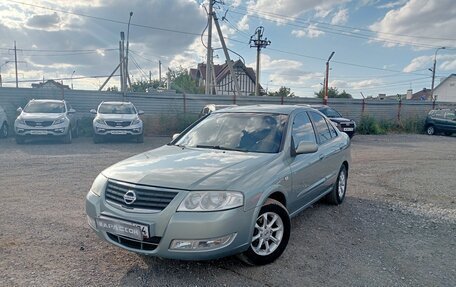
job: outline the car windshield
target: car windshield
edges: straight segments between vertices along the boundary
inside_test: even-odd
[[[24,107],[24,112],[29,113],[64,113],[65,111],[65,106],[63,102],[38,102],[32,101],[34,102],[29,102],[25,108]]]
[[[318,110],[323,113],[325,115],[330,118],[338,118],[342,117],[337,111],[331,108],[323,108]]]
[[[137,112],[136,111],[133,105],[129,103],[115,104],[104,103],[98,108],[98,113],[107,114],[134,114]]]
[[[175,145],[191,147],[241,151],[248,152],[277,153],[280,148],[285,125],[288,119],[288,115],[263,113],[214,113],[199,123],[178,140]]]

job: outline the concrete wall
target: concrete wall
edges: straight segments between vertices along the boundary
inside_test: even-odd
[[[65,98],[81,116],[89,116],[90,109],[96,108],[101,101],[122,100],[122,94],[117,92],[105,92],[78,90],[58,90],[23,88],[0,88],[0,105],[4,107],[11,121],[15,118],[17,107],[22,107],[31,99],[60,99]],[[167,93],[156,93],[127,93],[126,100],[132,102],[147,115],[157,115],[198,114],[205,104],[232,104],[234,100],[233,96],[214,96]],[[329,99],[329,105],[335,108],[346,117],[359,121],[363,112],[377,119],[389,120],[404,119],[417,116],[424,117],[433,107],[433,102],[404,100],[400,103],[395,100],[366,100],[363,109],[363,100],[357,99]],[[241,105],[266,104],[320,104],[322,100],[315,98],[290,98],[243,96],[236,99],[236,104]],[[436,102],[435,108],[456,108],[456,103]]]

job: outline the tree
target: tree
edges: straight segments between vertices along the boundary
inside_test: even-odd
[[[295,95],[294,93],[289,90],[291,89],[284,86],[281,86],[278,91],[273,92],[269,92],[268,95],[269,96],[287,97],[294,97]]]
[[[181,67],[180,67],[176,70],[170,70],[171,89],[176,90],[176,92],[181,93],[188,93],[193,94],[204,93],[203,87],[199,87],[197,81],[192,79],[187,70]]]
[[[131,91],[136,92],[147,92],[152,89],[156,89],[160,87],[164,87],[164,83],[159,81],[160,80],[152,80],[151,82],[147,81],[140,80],[133,83],[132,83],[131,87]]]
[[[338,89],[334,87],[329,87],[328,90],[328,98],[352,98],[352,95],[343,90],[343,92],[339,93]],[[324,88],[323,88],[317,93],[318,92],[313,93],[319,98],[324,98]]]

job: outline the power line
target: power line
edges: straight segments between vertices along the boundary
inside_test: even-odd
[[[235,7],[238,9],[247,12],[253,11],[259,13],[257,14],[262,14],[267,15],[270,17],[282,18],[288,21],[294,21],[298,20],[299,22],[306,23],[313,23],[330,26],[331,27],[337,27],[345,29],[352,29],[369,32],[370,33],[374,33],[388,35],[393,36],[413,38],[419,38],[433,40],[456,41],[456,38],[433,37],[418,35],[402,34],[398,33],[382,32],[368,29],[360,27],[350,26],[346,25],[334,24],[327,22],[318,21],[314,20],[302,20],[298,18],[279,14],[275,13],[269,12],[247,8],[242,8]],[[243,14],[246,15],[248,14]]]
[[[45,79],[48,80],[52,80],[56,81],[65,80],[69,80],[73,79],[74,80],[83,79],[87,79],[106,78],[110,76],[108,75],[96,75],[94,76],[83,76],[73,77],[51,78]],[[17,81],[23,83],[32,82],[42,82],[43,79],[29,79],[25,80]],[[13,81],[5,81],[2,83],[13,83],[17,82],[15,80]],[[113,77],[118,77],[121,75],[113,75]]]
[[[384,38],[358,33],[352,31],[342,30],[330,27],[319,27],[314,28],[322,31],[327,33],[356,38],[378,41],[397,44],[408,45],[426,48],[435,48],[439,45],[434,45],[414,42],[402,40],[395,40]],[[293,18],[285,16],[279,16],[278,14],[263,12],[257,10],[257,15],[253,15],[247,12],[247,13],[235,11],[231,12],[243,15],[248,15],[255,18],[262,19],[269,21],[274,21],[269,18],[274,18],[281,20],[283,24],[300,28],[309,28],[312,22],[317,23],[322,23],[327,24],[324,22],[320,22],[309,20],[301,20],[297,18]],[[289,22],[293,22],[302,23],[308,26],[306,26],[295,24]],[[332,25],[331,23],[326,25]],[[448,40],[453,40],[451,39],[445,39]]]

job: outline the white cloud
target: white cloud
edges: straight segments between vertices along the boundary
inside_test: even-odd
[[[325,34],[326,33],[320,30],[319,31],[317,24],[310,24],[307,28],[299,30],[292,30],[291,34],[297,37],[298,38],[308,37],[309,38],[315,38]]]
[[[237,28],[242,31],[246,31],[249,30],[249,19],[248,15],[244,15],[241,19],[237,24]]]
[[[347,23],[348,21],[348,9],[341,9],[335,13],[331,21],[331,24],[336,25],[342,25]]]
[[[403,72],[413,72],[419,70],[425,69],[432,68],[433,65],[434,55],[428,55],[426,56],[420,56],[413,59],[411,61],[405,68],[404,66]],[[439,69],[446,71],[450,71],[456,69],[456,54],[445,54],[443,55],[437,55],[438,70]]]
[[[330,87],[334,87],[340,89],[351,89],[356,90],[366,88],[368,88],[372,86],[378,85],[383,83],[383,81],[379,79],[367,79],[369,80],[356,81],[352,81],[336,80],[330,81],[329,85]]]
[[[429,45],[434,47],[443,46],[450,46],[454,45],[455,38],[454,27],[456,27],[456,6],[454,0],[409,0],[406,4],[396,9],[389,10],[382,19],[370,26],[370,29],[377,32],[377,37],[384,39],[391,42],[384,42],[385,46],[390,47],[408,45],[424,48]],[[407,36],[399,36],[401,35],[409,35]]]
[[[408,0],[400,0],[398,1],[390,2],[377,6],[377,8],[382,9],[390,9],[395,7],[404,5]]]

